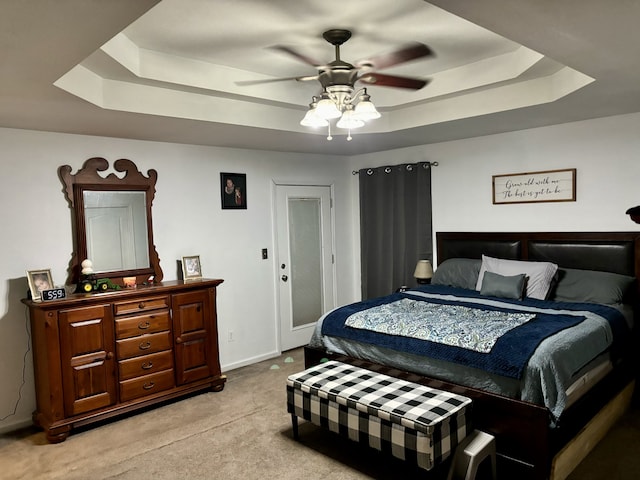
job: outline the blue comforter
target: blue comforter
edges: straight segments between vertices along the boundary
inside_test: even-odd
[[[609,322],[614,341],[611,351],[615,352],[616,340],[624,337],[628,329],[624,316],[617,310],[603,305],[549,302],[532,299],[512,300],[481,296],[478,292],[442,286],[427,286],[417,289],[352,304],[336,309],[325,317],[322,323],[322,334],[356,341],[399,351],[475,367],[491,373],[511,378],[520,378],[528,361],[539,344],[548,337],[584,321],[585,317],[581,312],[591,312],[604,318]],[[478,309],[535,313],[535,318],[508,331],[496,341],[490,352],[484,353],[460,347],[432,341],[403,336],[390,335],[369,330],[358,329],[345,326],[345,322],[352,314],[378,306],[398,301],[404,297],[431,303],[452,304]]]

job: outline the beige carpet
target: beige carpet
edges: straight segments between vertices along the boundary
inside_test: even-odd
[[[444,472],[434,476],[324,431],[304,422],[300,424],[300,443],[292,439],[290,417],[286,412],[285,377],[303,369],[302,350],[295,350],[275,359],[228,372],[228,380],[223,392],[201,394],[122,419],[76,432],[63,443],[55,445],[48,444],[42,432],[32,429],[0,436],[0,479],[64,479],[68,480],[93,479],[152,480],[199,479],[355,479],[440,478]],[[640,415],[634,411],[622,421],[570,478],[574,480],[607,479],[640,479]]]

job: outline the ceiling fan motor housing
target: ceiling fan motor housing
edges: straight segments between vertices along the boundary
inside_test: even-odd
[[[341,45],[351,38],[351,33],[349,30],[339,29],[331,29],[323,32],[323,37],[326,41],[335,46]]]

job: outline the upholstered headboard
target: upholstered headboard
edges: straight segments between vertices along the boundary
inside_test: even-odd
[[[437,264],[449,258],[481,258],[483,254],[498,258],[537,261],[548,261],[558,264],[560,267],[610,272],[632,276],[640,277],[640,232],[436,232]]]

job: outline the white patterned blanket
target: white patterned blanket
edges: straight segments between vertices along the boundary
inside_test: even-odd
[[[409,337],[463,348],[483,353],[489,353],[496,342],[502,335],[534,318],[536,314],[485,310],[458,305],[436,304],[404,298],[394,302],[369,308],[350,315],[345,322],[345,326],[388,334]]]

